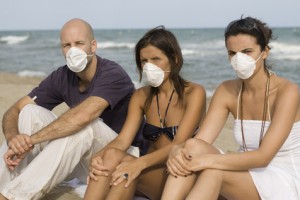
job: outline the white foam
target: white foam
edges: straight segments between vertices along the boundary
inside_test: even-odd
[[[198,51],[187,49],[182,49],[182,54],[183,56],[190,55],[194,55],[198,54]]]
[[[121,43],[110,41],[106,41],[108,42],[103,42],[97,43],[98,47],[99,48],[106,49],[121,48],[126,48],[130,49],[134,48],[135,44],[133,43],[129,43],[119,42]]]
[[[278,59],[298,60],[300,60],[300,45],[284,43],[276,42],[272,42],[270,45],[271,49],[271,53],[275,55],[273,56]]]
[[[25,77],[43,77],[47,75],[43,72],[35,71],[26,70],[18,72],[18,76]]]
[[[30,37],[28,36],[16,36],[10,35],[12,36],[5,36],[0,38],[0,41],[6,42],[8,44],[17,44],[25,41]]]

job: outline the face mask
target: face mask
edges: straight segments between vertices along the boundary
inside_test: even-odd
[[[233,68],[236,72],[238,77],[242,79],[247,79],[252,76],[256,67],[256,63],[260,58],[262,54],[262,52],[260,55],[258,59],[256,60],[255,61],[252,57],[240,52],[238,52],[232,57],[231,62],[231,64]]]
[[[91,56],[94,54],[90,55],[87,55],[82,49],[75,47],[71,47],[66,54],[66,57],[67,65],[70,70],[74,72],[79,72],[83,71],[86,67],[88,60],[87,61],[87,56]]]
[[[156,87],[160,86],[164,79],[164,72],[171,72],[169,71],[163,71],[162,69],[155,65],[151,63],[145,63],[144,67],[143,68],[143,73],[146,77],[148,84],[154,87]]]

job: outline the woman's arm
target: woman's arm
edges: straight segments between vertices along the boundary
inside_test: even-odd
[[[97,156],[102,155],[102,153],[105,149],[110,148],[114,148],[119,149],[123,151],[127,151],[128,147],[129,148],[133,141],[140,127],[144,117],[143,110],[143,106],[145,98],[145,90],[141,89],[135,91],[132,96],[130,100],[126,120],[120,132],[117,137],[108,144],[101,150],[97,153],[94,155]]]
[[[294,84],[286,83],[280,88],[278,90],[274,104],[274,112],[272,116],[272,122],[263,139],[260,147],[255,151],[239,153],[235,154],[215,155],[209,154],[196,156],[192,156],[192,160],[188,161],[190,166],[189,170],[197,171],[209,168],[219,169],[224,170],[247,170],[252,168],[256,168],[263,167],[267,166],[277,153],[282,146],[286,140],[295,121],[296,116],[299,111],[300,99],[298,86]]]
[[[199,131],[195,137],[197,139],[204,140],[205,143],[212,144],[215,140],[219,134],[225,123],[230,109],[235,102],[234,101],[236,98],[238,92],[237,90],[235,95],[229,92],[233,89],[232,88],[236,87],[234,81],[227,81],[221,84],[216,90],[212,98],[208,111],[202,124]],[[185,163],[189,155],[185,155],[185,143],[180,145],[178,145],[172,148],[172,150],[169,156],[167,164],[169,172],[174,176],[182,176],[190,174],[189,166]]]
[[[174,139],[172,142],[164,147],[128,163],[122,163],[114,174],[120,174],[117,172],[121,172],[125,171],[129,174],[130,178],[126,183],[127,187],[133,179],[134,180],[140,174],[142,170],[158,165],[165,164],[171,149],[174,145],[179,144],[190,138],[198,127],[200,122],[205,114],[205,108],[206,100],[205,91],[203,87],[197,85],[187,99],[186,109],[179,126],[178,130]]]
[[[240,86],[238,81],[234,80],[235,81],[226,81],[221,84],[216,90],[211,100],[207,114],[199,131],[195,138],[204,140],[208,143],[213,144],[216,139],[220,133],[225,124],[227,119],[230,112],[234,115],[236,115],[235,111],[236,111],[237,102],[239,90]]]

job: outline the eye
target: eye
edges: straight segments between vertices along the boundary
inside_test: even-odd
[[[229,51],[228,52],[228,56],[231,57],[235,55],[236,53],[237,52]]]
[[[70,44],[66,43],[67,44],[62,44],[62,48],[66,48],[70,47]]]
[[[145,59],[140,59],[141,63],[141,66],[145,66],[143,65],[148,61]]]
[[[247,55],[252,53],[253,51],[249,49],[244,49],[246,50],[241,51],[242,53],[247,54]]]

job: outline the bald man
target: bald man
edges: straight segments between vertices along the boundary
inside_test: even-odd
[[[54,71],[26,96],[22,98],[9,108],[3,117],[3,130],[6,140],[1,146],[0,153],[3,158],[0,162],[0,199],[39,199],[56,185],[66,179],[76,177],[85,182],[89,169],[89,161],[93,153],[98,151],[116,137],[124,123],[127,113],[129,100],[135,88],[130,78],[123,68],[114,62],[96,55],[97,43],[94,37],[92,28],[88,23],[80,19],[72,19],[63,26],[60,33],[61,48],[67,64]],[[64,102],[71,108],[57,118],[51,111],[51,109]],[[137,156],[139,155],[138,147],[131,147],[128,151]]]

